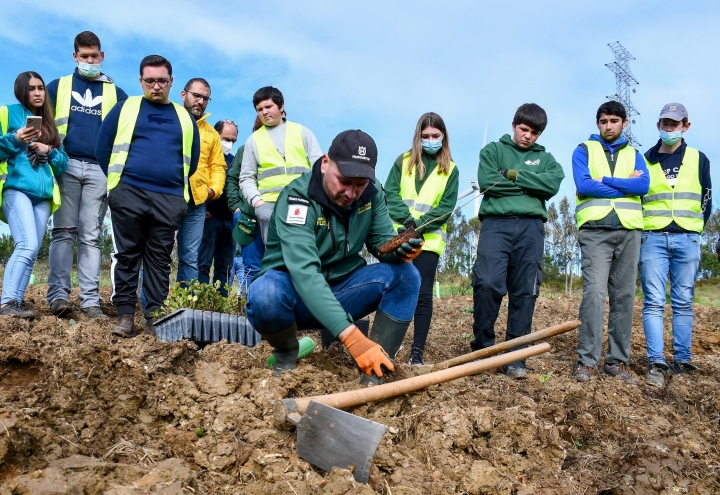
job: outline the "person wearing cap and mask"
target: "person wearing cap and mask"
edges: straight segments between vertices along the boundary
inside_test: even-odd
[[[691,126],[686,108],[681,103],[669,103],[662,108],[657,125],[660,137],[656,145],[645,153],[650,179],[650,189],[642,200],[644,228],[640,251],[640,271],[644,296],[643,321],[649,366],[645,381],[650,385],[663,387],[666,374],[692,373],[696,368],[691,362],[691,341],[693,322],[693,306],[694,286],[701,256],[700,235],[711,214],[712,207],[710,165],[705,154],[687,145],[683,136]],[[672,310],[673,362],[668,366],[664,354],[664,332],[663,313],[666,301],[666,285],[670,272],[670,295]]]
[[[325,328],[345,346],[369,380],[377,382],[386,369],[393,372],[392,359],[399,349],[414,313],[420,285],[420,275],[411,262],[422,252],[422,239],[412,239],[384,256],[378,253],[379,246],[396,236],[382,190],[375,178],[377,148],[372,138],[360,130],[347,130],[335,137],[328,152],[315,162],[310,173],[303,174],[285,187],[278,197],[269,225],[267,244],[260,273],[249,287],[247,313],[250,323],[274,349],[276,359],[273,369],[276,375],[295,368],[299,346],[296,334],[297,329]],[[368,338],[352,323],[374,311],[375,317]],[[360,252],[364,247],[381,262],[367,265]]]
[[[75,36],[73,58],[78,67],[73,74],[51,81],[47,86],[47,92],[55,114],[55,121],[62,145],[69,158],[66,172],[57,177],[63,203],[54,214],[50,248],[47,301],[53,314],[62,317],[70,315],[73,309],[69,301],[75,241],[78,241],[77,259],[80,311],[88,318],[107,319],[100,307],[99,281],[101,257],[99,236],[107,208],[107,178],[98,164],[95,151],[98,134],[102,122],[116,103],[127,99],[127,94],[114,84],[113,80],[100,71],[104,56],[99,38],[88,30]]]

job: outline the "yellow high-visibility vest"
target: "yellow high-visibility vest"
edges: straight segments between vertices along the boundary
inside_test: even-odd
[[[257,181],[258,187],[262,200],[266,202],[274,203],[284,187],[301,174],[308,171],[311,167],[306,154],[302,137],[302,126],[292,122],[286,122],[285,149],[285,158],[281,156],[272,141],[264,125],[252,134],[258,152],[259,162]]]
[[[642,207],[640,197],[627,197],[610,199],[606,198],[586,198],[581,200],[576,198],[576,206],[575,211],[578,228],[587,222],[600,220],[614,210],[624,228],[643,230]],[[602,145],[599,141],[590,140],[585,142],[588,154],[588,165],[591,176],[596,177],[602,176],[607,177],[629,178],[635,168],[636,158],[636,150],[628,145],[618,151],[614,170],[611,174],[609,163]]]
[[[650,187],[648,193],[642,198],[642,207],[645,230],[660,230],[674,221],[677,225],[686,230],[700,233],[704,226],[704,218],[702,210],[702,188],[699,175],[700,161],[699,150],[692,148],[686,147],[682,162],[675,186],[670,186],[660,163],[652,164],[646,160],[650,178]]]
[[[140,96],[129,97],[124,103],[120,111],[117,131],[113,145],[108,170],[107,190],[109,191],[115,188],[119,183],[129,154],[133,133],[144,97]],[[188,184],[188,178],[192,153],[193,131],[192,117],[183,106],[171,102],[174,107],[179,118],[182,131],[182,154],[184,178],[184,197],[187,203],[190,199]]]
[[[63,142],[67,133],[67,130],[71,108],[73,74],[60,78],[56,97],[55,114],[55,122],[60,138],[60,142]],[[114,83],[107,81],[103,81],[103,89],[101,107],[101,121],[117,103],[117,92]]]
[[[47,163],[53,182],[53,187],[51,205],[51,215],[60,207],[61,203],[60,189],[51,166]],[[8,107],[3,105],[0,109],[0,135],[6,134],[9,123]],[[0,162],[0,208],[2,205],[2,191],[8,175],[8,168],[7,160]],[[0,220],[7,222],[1,209],[0,210]]]
[[[432,173],[428,175],[419,192],[416,191],[416,165],[411,172],[406,171],[410,158],[410,153],[405,153],[403,159],[399,193],[403,201],[408,207],[413,218],[417,219],[439,205],[445,191],[450,176],[456,165],[451,160],[447,174],[440,173],[440,167],[436,166]],[[425,240],[423,250],[434,252],[442,256],[447,240],[447,220],[441,227],[423,233]],[[393,225],[396,230],[403,225],[395,220]]]

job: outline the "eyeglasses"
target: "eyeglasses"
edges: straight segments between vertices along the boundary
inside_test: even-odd
[[[156,84],[162,89],[166,88],[168,85],[170,81],[169,79],[141,79],[148,88],[153,88]]]
[[[239,126],[233,121],[228,119],[221,121],[224,123],[232,124],[233,125],[237,128]]]
[[[194,98],[203,100],[203,101],[207,102],[211,101],[211,100],[210,96],[206,96],[199,93],[193,92],[188,91],[187,93],[192,95]]]

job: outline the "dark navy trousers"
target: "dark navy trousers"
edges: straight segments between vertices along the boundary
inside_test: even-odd
[[[542,219],[525,217],[487,217],[483,219],[473,271],[474,322],[473,326],[474,340],[470,343],[473,351],[489,347],[495,344],[495,325],[503,296],[509,295],[506,341],[531,333],[532,318],[542,279],[542,268],[544,244],[544,227]],[[511,363],[515,366],[525,367],[525,361]]]

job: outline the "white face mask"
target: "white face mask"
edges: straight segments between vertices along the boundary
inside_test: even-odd
[[[224,154],[229,154],[231,151],[233,147],[234,143],[225,140],[221,140],[221,144]]]

